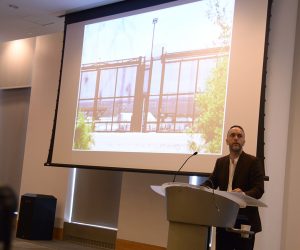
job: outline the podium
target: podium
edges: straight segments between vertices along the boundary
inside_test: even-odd
[[[161,186],[150,186],[154,191],[166,197],[167,218],[169,223],[167,250],[180,250],[184,249],[193,250],[203,250],[207,249],[209,237],[209,229],[211,226],[228,228],[233,228],[240,207],[245,207],[249,205],[254,206],[267,206],[262,202],[243,194],[236,193],[232,193],[210,189],[202,186],[196,186],[188,184],[171,182],[173,183],[166,183]]]

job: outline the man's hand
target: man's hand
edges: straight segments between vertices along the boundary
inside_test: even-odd
[[[237,189],[232,190],[232,192],[237,192],[245,194],[240,188],[235,188]]]

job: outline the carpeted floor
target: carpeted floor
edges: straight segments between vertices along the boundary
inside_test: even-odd
[[[91,250],[100,249],[98,248],[93,248],[70,242],[66,241],[55,240],[47,241],[31,241],[17,238],[13,240],[12,250],[63,250]],[[1,248],[2,247],[0,242],[0,250]]]

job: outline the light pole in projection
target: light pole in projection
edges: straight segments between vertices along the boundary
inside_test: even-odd
[[[154,43],[155,29],[156,23],[158,22],[158,18],[153,18],[152,22],[153,24],[153,30],[152,37],[151,52],[151,59],[152,61],[153,53],[153,47]]]
[[[151,53],[150,60],[149,73],[147,91],[148,92],[144,93],[143,104],[144,108],[143,113],[142,132],[146,132],[147,130],[147,119],[149,106],[149,102],[150,88],[152,76],[153,58],[153,48],[154,44],[155,28],[157,21],[158,23],[158,18],[153,18],[152,22],[153,26],[152,38],[151,47]]]

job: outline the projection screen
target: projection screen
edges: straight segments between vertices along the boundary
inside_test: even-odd
[[[234,124],[242,125],[246,133],[245,151],[256,156],[261,93],[263,73],[268,5],[268,0],[203,0],[201,1],[173,1],[145,8],[137,7],[130,3],[139,1],[126,1],[97,9],[100,15],[90,20],[75,21],[66,24],[62,69],[57,109],[47,165],[54,166],[83,167],[131,171],[172,172],[177,170],[187,157],[195,152],[199,153],[190,159],[182,171],[197,173],[209,173],[213,170],[215,159],[229,153],[224,138],[229,127]],[[117,6],[126,6],[123,12]]]

